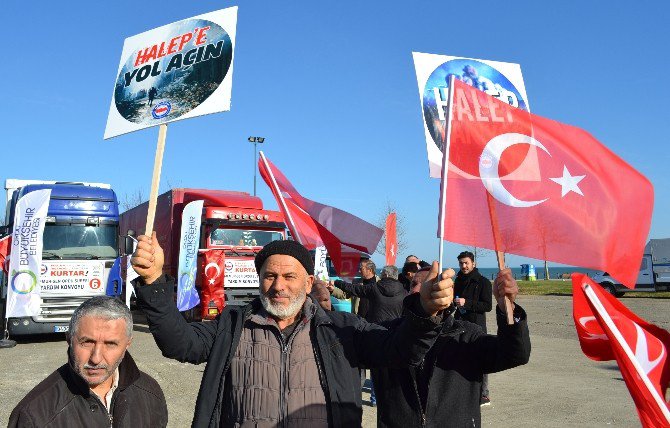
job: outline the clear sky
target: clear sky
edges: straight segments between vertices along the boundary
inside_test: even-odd
[[[13,178],[105,182],[113,185],[120,199],[141,191],[148,196],[158,129],[152,128],[103,141],[103,135],[124,38],[165,24],[234,5],[239,5],[231,111],[178,122],[169,126],[160,191],[170,186],[252,191],[254,164],[250,135],[265,137],[264,151],[304,196],[345,210],[374,223],[382,216],[388,200],[406,220],[408,251],[428,260],[437,258],[436,230],[439,181],[428,177],[424,133],[412,51],[521,63],[528,97],[534,113],[585,129],[653,181],[656,198],[650,238],[670,237],[670,171],[668,87],[670,5],[666,2],[571,1],[541,2],[386,1],[292,2],[260,1],[141,2],[124,0],[109,2],[22,2],[7,0],[2,5],[0,33],[6,44],[1,72],[0,141],[3,153],[0,179]],[[269,190],[259,176],[258,193],[268,207],[277,208]],[[445,258],[454,262],[461,246],[448,243]],[[515,267],[529,259],[510,256],[508,263]],[[480,266],[495,266],[494,256],[480,259]]]

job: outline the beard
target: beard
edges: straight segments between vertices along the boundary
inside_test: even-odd
[[[261,290],[260,299],[263,307],[269,314],[278,319],[286,319],[294,316],[302,309],[306,296],[306,286],[305,286],[295,294],[291,294],[285,291],[283,292],[273,292],[263,293]],[[273,303],[270,299],[273,297],[285,297],[289,298],[288,304],[284,305]]]

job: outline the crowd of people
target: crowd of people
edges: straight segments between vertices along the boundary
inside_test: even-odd
[[[163,273],[164,254],[155,237],[141,236],[130,263],[139,275],[135,285],[139,308],[145,313],[153,337],[165,357],[195,364],[206,363],[191,424],[195,427],[339,427],[362,426],[362,383],[367,368],[371,377],[371,405],[377,406],[377,425],[383,427],[481,426],[481,406],[490,402],[486,375],[527,363],[531,351],[525,311],[515,301],[519,289],[509,269],[500,271],[493,284],[478,273],[473,253],[463,252],[458,256],[459,272],[447,269],[440,273],[437,262],[426,263],[410,255],[400,271],[394,266],[383,266],[379,277],[371,259],[360,263],[360,280],[351,283],[341,280],[326,282],[314,278],[314,263],[307,249],[295,241],[272,241],[254,257],[259,279],[259,297],[245,307],[228,306],[214,321],[188,323],[174,305],[174,279]],[[110,297],[97,297],[84,302],[73,314],[68,335],[68,362],[35,387],[13,410],[8,427],[159,427],[168,425],[168,404],[158,383],[140,370],[127,351],[132,342],[133,318],[125,305]],[[331,311],[331,297],[352,299],[354,313]],[[485,313],[492,310],[494,297],[496,302],[497,335],[487,334]],[[505,314],[505,296],[512,302],[514,323],[508,324]]]

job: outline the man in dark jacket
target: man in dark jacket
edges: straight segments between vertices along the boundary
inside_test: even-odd
[[[408,295],[407,291],[398,280],[398,269],[394,266],[383,266],[381,274],[381,280],[374,284],[351,284],[341,280],[333,281],[330,286],[336,286],[345,292],[358,297],[365,298],[369,301],[369,306],[367,314],[364,318],[369,322],[378,324],[387,321],[393,320],[402,316],[403,303],[404,298]],[[371,369],[371,389],[370,404],[376,407],[376,395],[374,387],[375,379],[375,370]]]
[[[68,350],[69,362],[58,369],[29,392],[13,410],[10,417],[8,427],[12,428],[35,427],[166,427],[168,419],[166,402],[161,388],[155,380],[139,370],[131,357],[126,351],[132,340],[133,322],[129,309],[118,300],[111,297],[101,296],[87,300],[76,309],[70,321],[69,334],[70,345]]]
[[[368,323],[355,315],[344,312],[326,312],[306,296],[312,288],[314,265],[309,252],[296,241],[272,241],[256,255],[255,262],[260,281],[260,297],[244,308],[229,306],[212,322],[187,323],[177,310],[173,299],[174,281],[162,274],[163,253],[154,234],[152,238],[140,235],[138,246],[131,260],[132,266],[140,276],[136,289],[138,304],[146,314],[150,329],[160,349],[166,357],[197,364],[207,362],[196,404],[193,427],[246,426],[338,427],[361,426],[362,416],[359,367],[405,367],[419,364],[439,333],[443,310],[451,306],[453,295],[452,271],[445,271],[437,282],[438,266],[436,262],[430,276],[417,296],[407,297],[404,320],[392,329]]]
[[[455,313],[455,318],[471,322],[481,326],[485,334],[487,332],[486,321],[486,312],[492,311],[492,291],[491,282],[486,278],[481,275],[476,267],[475,257],[473,253],[469,251],[464,251],[457,256],[460,268],[454,286],[454,292],[456,297],[454,303],[458,309]],[[488,375],[485,374],[483,379],[481,397],[481,405],[490,405],[489,391],[488,386]]]
[[[378,404],[377,419],[379,427],[481,427],[480,397],[483,374],[501,371],[528,363],[531,347],[525,312],[520,306],[514,304],[518,289],[509,269],[505,269],[496,277],[494,291],[497,302],[496,310],[498,327],[497,336],[485,334],[478,325],[449,317],[445,322],[439,337],[418,368],[380,370],[381,376],[376,379]],[[512,301],[514,309],[514,324],[509,326],[503,313],[505,295]],[[415,276],[414,281],[420,281],[428,272],[420,270]]]

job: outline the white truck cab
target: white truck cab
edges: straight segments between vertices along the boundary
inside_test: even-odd
[[[610,293],[617,297],[621,297],[627,292],[646,292],[665,291],[670,290],[670,239],[651,239],[645,248],[645,253],[642,259],[638,276],[634,288],[630,289],[624,286],[615,278],[611,276],[606,272],[598,272],[592,279],[598,283]]]

